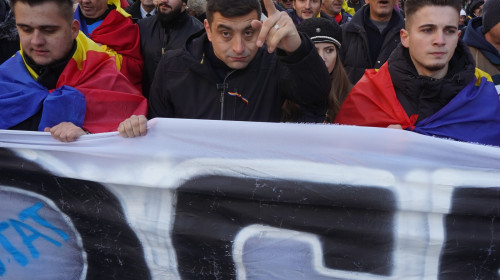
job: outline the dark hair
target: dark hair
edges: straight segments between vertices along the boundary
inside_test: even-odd
[[[328,106],[323,123],[333,123],[337,113],[348,94],[352,88],[352,85],[345,71],[345,69],[340,59],[339,49],[336,45],[337,52],[335,66],[330,74],[331,84],[331,88],[328,97]],[[282,111],[281,122],[296,122],[300,120],[302,116],[302,108],[296,103],[287,99],[282,106]]]
[[[255,10],[259,19],[260,19],[262,11],[259,0],[207,0],[206,14],[208,23],[212,24],[213,18],[213,13],[219,12],[223,16],[227,18],[237,17],[246,15]]]
[[[10,3],[13,11],[16,4],[19,2],[26,4],[33,7],[42,4],[49,2],[54,2],[59,8],[59,12],[61,16],[65,18],[70,22],[73,20],[73,1],[71,0],[10,0]]]
[[[407,19],[414,14],[420,9],[426,6],[449,6],[455,9],[459,15],[461,8],[461,0],[406,0],[405,3],[405,16]]]
[[[337,53],[336,62],[331,74],[330,75],[332,84],[328,98],[329,107],[326,113],[325,120],[326,123],[333,123],[337,113],[348,94],[353,87],[348,77],[341,61],[339,53],[339,49],[337,47]]]

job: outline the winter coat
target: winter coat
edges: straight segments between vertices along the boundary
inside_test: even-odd
[[[387,60],[391,53],[400,42],[400,31],[404,26],[404,21],[400,14],[394,10],[389,24],[394,24],[386,34],[377,59],[373,62],[370,56],[370,49],[365,23],[365,19],[369,14],[369,5],[365,5],[358,11],[348,23],[341,25],[343,33],[342,38],[343,41],[340,50],[340,58],[351,81],[354,84],[363,76],[365,69],[379,69]]]
[[[448,73],[441,80],[419,75],[409,55],[409,51],[401,45],[396,48],[388,60],[379,70],[367,70],[365,74],[352,90],[341,107],[335,119],[335,123],[354,125],[381,127],[398,124],[404,129],[423,134],[469,142],[500,146],[500,101],[490,76],[486,73],[474,67],[472,57],[463,43],[459,44],[449,63]]]
[[[243,69],[230,69],[220,60],[216,58],[211,43],[207,40],[205,33],[188,41],[186,48],[166,52],[159,63],[150,94],[150,117],[165,117],[249,121],[262,121],[279,122],[281,118],[281,106],[286,98],[310,110],[325,113],[327,106],[327,99],[331,84],[329,74],[323,61],[317,53],[312,43],[305,35],[301,34],[302,44],[294,53],[287,55],[280,49],[275,53],[268,53],[266,46],[259,48],[252,61]]]
[[[467,44],[476,64],[476,67],[490,74],[495,84],[496,85],[500,85],[500,52],[489,42],[485,38],[483,32],[482,17],[477,17],[470,21],[465,33],[463,41]]]
[[[163,52],[170,50],[179,49],[184,47],[188,38],[204,29],[203,25],[200,21],[184,12],[176,23],[170,26],[166,30],[158,20],[156,15],[138,21],[140,32],[141,50],[144,61],[143,82],[143,95],[148,98],[151,83],[152,83],[157,66],[161,58]],[[163,46],[165,38],[165,32],[168,32],[168,40],[165,46]]]

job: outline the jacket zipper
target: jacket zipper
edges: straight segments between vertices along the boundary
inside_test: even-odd
[[[220,120],[223,120],[224,114],[224,100],[225,92],[228,87],[228,86],[226,83],[227,78],[233,73],[237,70],[232,70],[224,78],[222,86],[220,88],[220,100],[221,106]]]

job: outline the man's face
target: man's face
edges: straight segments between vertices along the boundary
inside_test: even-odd
[[[34,6],[30,6],[21,2],[17,2],[14,7],[14,11],[21,44],[24,53],[30,57],[37,64],[43,66],[48,65],[66,56],[73,46],[73,41],[78,34],[79,28],[79,23],[75,20],[69,21],[59,13],[59,7],[53,2],[46,2]]]
[[[153,0],[140,0],[143,7],[152,8],[154,8],[155,5]]]
[[[390,20],[393,10],[396,4],[396,0],[366,0],[365,2],[370,5],[370,18],[377,21],[386,21]]]
[[[448,70],[448,63],[455,52],[460,34],[458,27],[459,12],[449,6],[424,6],[408,18],[406,24],[406,30],[401,30],[401,40],[404,47],[409,48],[409,52],[412,60],[419,74],[439,79],[444,77]]]
[[[205,29],[209,40],[212,43],[215,55],[231,69],[241,69],[246,68],[249,63],[253,60],[258,50],[256,43],[258,33],[252,28],[251,23],[254,20],[258,20],[258,16],[256,11],[253,11],[247,15],[230,18],[223,17],[219,12],[213,13],[213,20],[210,25],[206,19],[204,22]]]
[[[500,51],[499,47],[500,45],[500,22],[499,22],[491,28],[485,35],[486,39]]]
[[[154,4],[158,9],[158,13],[160,13],[164,15],[173,14],[179,14],[185,10],[186,4],[181,0],[154,0]]]
[[[319,0],[295,0],[293,3],[293,7],[295,10],[298,16],[301,20],[303,20],[317,16],[320,11],[321,7],[321,1]]]
[[[78,0],[79,5],[81,11],[84,16],[84,17],[92,19],[97,18],[104,14],[106,12],[107,8],[107,0]]]
[[[323,0],[322,7],[322,8],[328,15],[333,16],[334,16],[340,13],[341,12],[343,0]]]
[[[287,9],[292,9],[293,7],[293,0],[279,0],[279,1],[284,8]]]
[[[459,25],[464,25],[466,17],[467,16],[463,15],[459,17]]]

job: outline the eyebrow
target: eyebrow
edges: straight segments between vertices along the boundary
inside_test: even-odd
[[[219,24],[217,27],[218,30],[225,29],[231,30],[232,32],[233,28],[230,26],[228,26],[223,24]],[[244,28],[242,29],[245,30],[252,29],[251,24],[250,24]]]
[[[417,27],[419,28],[437,28],[437,25],[433,24],[425,24],[423,25]],[[444,29],[458,29],[458,27],[453,25],[445,25]]]
[[[17,26],[22,27],[37,28],[41,29],[46,28],[58,28],[61,26],[57,25],[47,25],[37,26],[33,26],[26,24],[21,23],[17,23]]]

